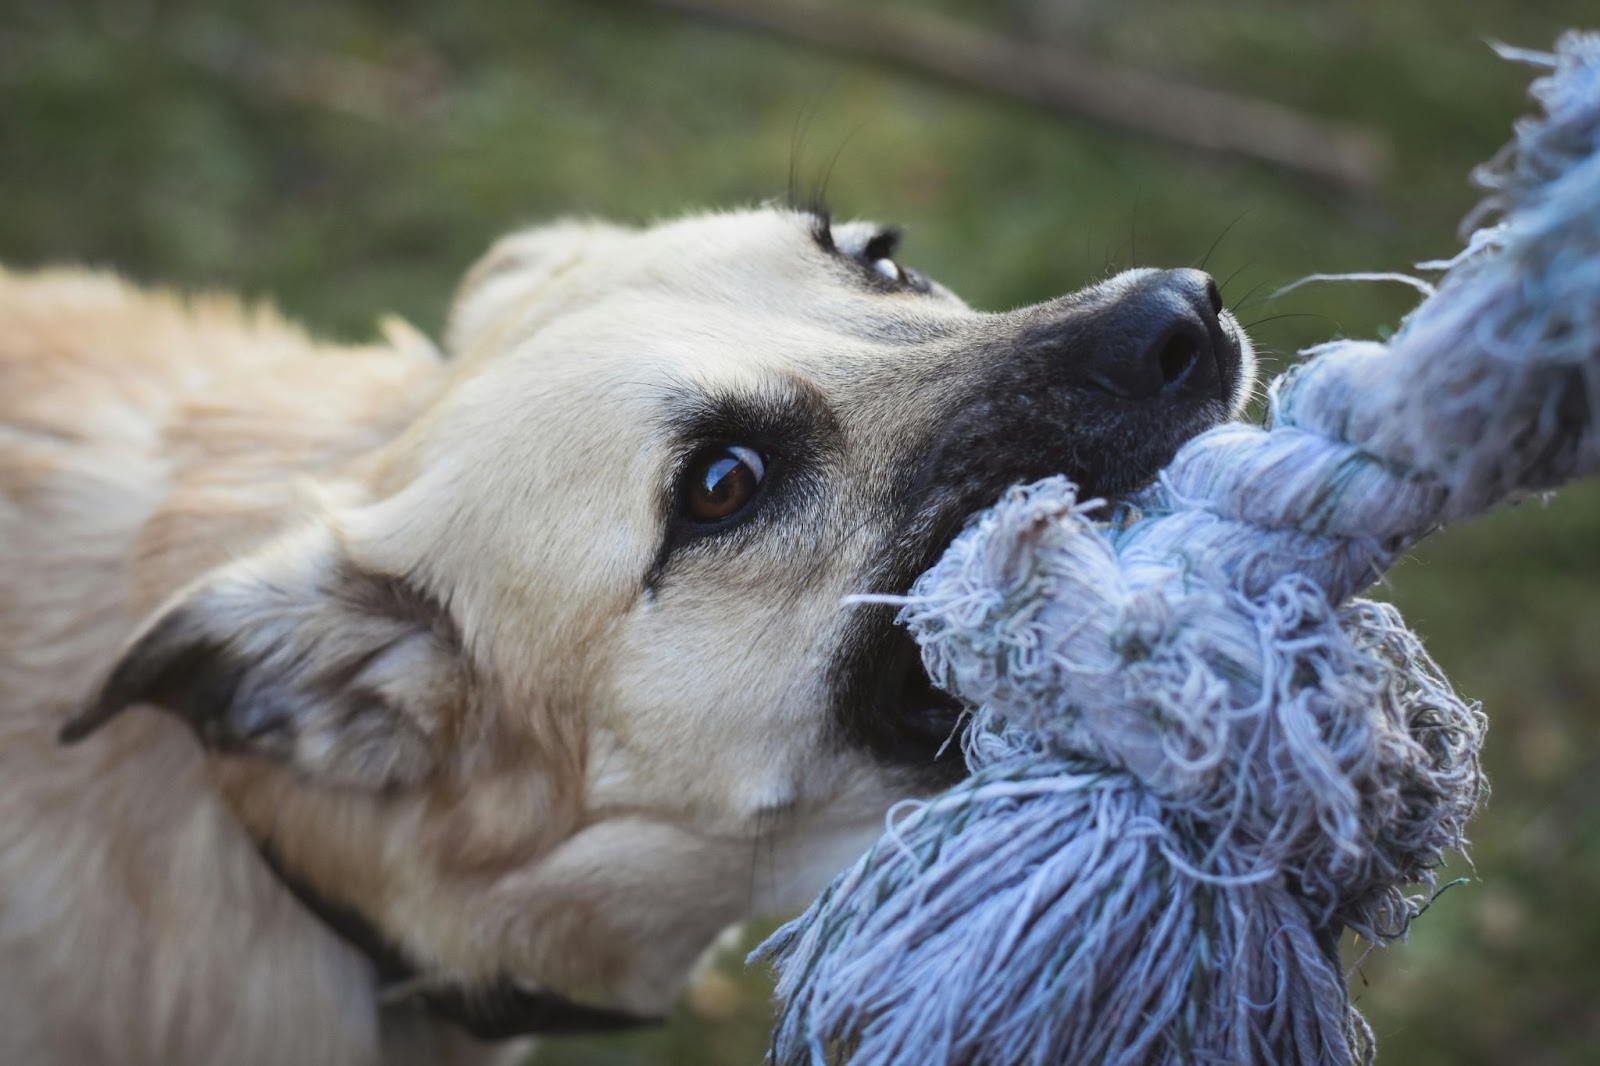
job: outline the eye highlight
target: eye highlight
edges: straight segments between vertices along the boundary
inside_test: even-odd
[[[760,453],[746,446],[734,444],[719,444],[704,449],[691,460],[687,469],[682,507],[688,517],[699,523],[715,523],[732,517],[752,501],[766,476],[766,462]]]

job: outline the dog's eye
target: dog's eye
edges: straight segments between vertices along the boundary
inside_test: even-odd
[[[729,517],[751,502],[765,475],[765,462],[760,454],[750,448],[738,445],[718,445],[699,453],[691,463],[686,491],[685,508],[690,517],[699,522],[716,522]]]
[[[871,267],[875,272],[889,280],[902,283],[908,280],[905,273],[895,261],[886,257],[876,259],[871,263]]]

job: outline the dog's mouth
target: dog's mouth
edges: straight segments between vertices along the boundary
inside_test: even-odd
[[[893,736],[880,738],[879,752],[897,763],[923,769],[928,778],[946,786],[964,775],[960,735],[968,711],[962,700],[937,686],[924,666],[920,648],[907,629],[890,619],[882,643],[870,659],[876,664],[868,705],[870,714],[893,727]],[[1134,496],[1154,482],[1153,475],[1114,491],[1094,494],[1099,503],[1087,513],[1098,521],[1114,521],[1128,509]],[[900,585],[900,592],[908,591],[917,576],[934,565],[973,516],[969,515],[933,543],[937,546],[914,568],[916,573]],[[876,612],[891,611],[893,607],[882,606],[867,608]]]
[[[1180,272],[1129,298],[1131,312],[1074,317],[1069,309],[1036,328],[982,349],[982,368],[940,412],[900,495],[903,509],[882,561],[862,584],[871,591],[903,594],[941,557],[972,517],[994,504],[1007,487],[1062,473],[1078,485],[1081,502],[1098,501],[1091,517],[1117,523],[1187,441],[1233,416],[1253,374],[1249,340],[1221,307],[1213,285],[1198,289],[1195,277]],[[848,739],[935,787],[962,777],[963,704],[929,680],[913,637],[894,621],[891,605],[858,607],[836,678],[840,727]],[[1096,385],[1096,370],[1113,374],[1114,381]]]
[[[895,608],[892,604],[867,604],[856,607],[847,652],[838,665],[835,682],[840,713],[837,719],[849,741],[864,746],[883,762],[909,771],[917,787],[931,790],[951,786],[966,774],[960,734],[967,717],[967,706],[957,697],[937,686],[923,665],[920,648],[908,630],[894,620]],[[884,567],[867,587],[879,592],[908,593],[919,576],[935,565],[973,518],[995,502],[998,492],[943,508],[940,518],[930,519],[925,512],[914,536],[902,539],[898,563]],[[1138,494],[1152,484],[1164,462],[1139,471],[1124,470],[1116,477],[1085,479],[1080,499],[1099,501],[1089,513],[1096,521],[1121,521]],[[1031,471],[1014,482],[1023,484],[1047,475],[1049,471]],[[1213,423],[1208,420],[1181,436],[1185,439]],[[921,550],[912,549],[907,541],[922,543]]]
[[[909,776],[909,786],[918,791],[933,791],[953,784],[966,774],[958,735],[964,719],[964,707],[957,698],[937,687],[924,669],[918,646],[907,630],[883,615],[894,608],[885,606],[859,607],[858,614],[877,616],[870,621],[859,620],[855,623],[871,631],[839,665],[840,712],[836,720],[851,747],[865,747],[882,763],[904,770]]]
[[[952,420],[932,446],[921,477],[913,483],[907,498],[920,501],[886,554],[889,562],[864,584],[873,591],[905,594],[922,574],[935,565],[972,518],[994,504],[1008,485],[1029,483],[1060,472],[1075,480],[1082,502],[1099,501],[1089,515],[1100,521],[1119,522],[1186,441],[1228,419],[1230,405],[1221,398],[1204,398],[1129,418],[1110,401],[1086,408],[1085,420],[1099,419],[1098,432],[1076,436],[1059,432],[1059,423],[1024,424],[1004,450],[984,450],[993,409],[978,403]],[[849,740],[870,750],[882,762],[909,770],[917,786],[942,789],[966,774],[960,732],[966,717],[963,703],[930,680],[913,637],[894,620],[892,605],[868,605],[857,608],[836,682],[841,727]]]
[[[881,689],[878,700],[899,723],[908,744],[927,753],[927,762],[942,778],[947,771],[954,778],[961,777],[959,733],[965,713],[964,705],[958,698],[935,685],[924,666],[919,646],[904,627],[895,624],[879,682]]]

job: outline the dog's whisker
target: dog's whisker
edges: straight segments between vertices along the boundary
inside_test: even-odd
[[[1255,261],[1252,260],[1237,268],[1219,285],[1219,292],[1225,292],[1228,286],[1244,271],[1255,265]]]
[[[1309,312],[1296,312],[1292,313],[1283,313],[1256,320],[1241,328],[1248,330],[1267,323],[1284,319],[1297,318],[1312,318],[1321,319],[1330,323],[1335,321],[1328,316]]]
[[[1237,315],[1242,308],[1247,305],[1251,297],[1263,287],[1266,283],[1265,278],[1249,289],[1241,299],[1228,310],[1232,314]]]
[[[1250,208],[1246,208],[1233,218],[1223,229],[1212,243],[1198,264],[1198,269],[1205,270],[1211,256],[1230,231],[1250,212]]]

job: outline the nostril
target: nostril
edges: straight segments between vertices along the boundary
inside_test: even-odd
[[[1214,280],[1207,275],[1206,286],[1206,296],[1213,313],[1220,315],[1224,307],[1222,296]]]
[[[1199,346],[1187,330],[1179,330],[1168,337],[1159,349],[1158,360],[1163,386],[1170,386],[1184,379],[1199,357]]]

